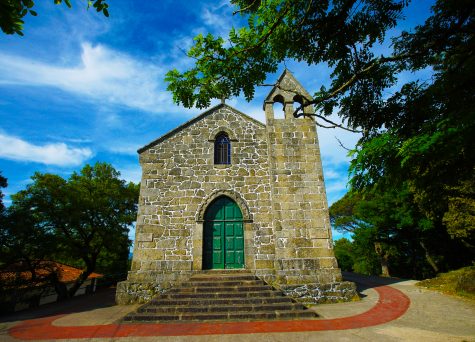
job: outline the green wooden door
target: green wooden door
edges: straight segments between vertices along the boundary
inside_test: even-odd
[[[242,213],[236,203],[227,197],[222,196],[210,204],[205,214],[203,250],[203,269],[215,269],[244,268],[244,243]]]

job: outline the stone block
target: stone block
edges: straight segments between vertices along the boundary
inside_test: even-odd
[[[274,267],[274,260],[255,260],[255,268],[258,269],[273,269]]]
[[[301,248],[297,249],[296,254],[297,258],[317,258],[321,256],[320,254],[320,250],[315,248],[309,247],[311,248]]]
[[[258,248],[258,253],[261,254],[274,254],[275,252],[275,247],[276,246],[268,244],[270,245],[260,245]]]
[[[320,258],[319,259],[319,264],[321,268],[336,268],[338,267],[337,263],[336,258],[328,257],[322,257]]]
[[[153,242],[140,242],[138,243],[138,247],[141,249],[147,249],[156,248],[156,243],[152,241]]]
[[[157,262],[155,261],[142,261],[140,266],[140,270],[142,271],[157,270]]]
[[[313,247],[313,242],[310,240],[305,238],[301,238],[295,237],[296,238],[289,239],[289,246],[295,247],[297,251],[298,249],[304,248]]]
[[[325,249],[331,249],[331,247],[332,247],[329,239],[312,239],[312,246],[316,248]]]
[[[138,261],[138,260],[142,261],[143,260],[159,260],[164,257],[164,253],[162,250],[156,249],[136,249],[134,252],[133,259]]]
[[[317,228],[313,228],[308,230],[309,234],[309,238],[314,239],[327,239],[329,238],[329,234],[328,230],[324,228],[322,229]]]
[[[136,227],[137,232],[139,232],[143,234],[153,234],[153,236],[158,237],[162,236],[165,229],[166,228],[160,225],[151,225],[147,224],[143,225],[144,224],[140,225],[137,225],[137,229]]]

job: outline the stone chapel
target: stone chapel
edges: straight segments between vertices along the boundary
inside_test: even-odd
[[[246,269],[272,286],[301,301],[314,302],[349,300],[356,294],[354,284],[343,281],[334,255],[328,209],[315,121],[311,116],[293,118],[294,107],[312,98],[289,71],[285,70],[264,102],[266,125],[223,103],[208,110],[138,150],[142,173],[138,214],[132,264],[127,280],[118,284],[116,298],[119,304],[146,302],[153,296],[188,280],[193,274],[211,269]],[[274,105],[277,101],[283,105],[285,117],[281,119],[274,118]],[[306,114],[312,114],[312,106],[303,109]]]

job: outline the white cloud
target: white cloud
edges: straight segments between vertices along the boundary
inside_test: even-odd
[[[92,143],[93,141],[92,139],[88,138],[65,138],[50,136],[51,138],[59,140],[68,142],[81,144]]]
[[[201,17],[205,25],[212,28],[216,31],[218,35],[222,36],[226,36],[229,31],[231,27],[229,18],[228,18],[222,13],[212,12],[209,8],[205,7],[202,12]]]
[[[121,175],[120,178],[125,180],[129,182],[140,183],[141,179],[142,173],[140,166],[136,165],[138,166],[132,166],[120,167],[116,168],[120,171]]]
[[[222,37],[226,37],[228,34],[234,22],[237,22],[236,18],[232,16],[231,11],[232,7],[230,5],[227,1],[222,1],[213,6],[208,5],[202,8],[200,18],[204,25],[215,34]]]
[[[346,175],[340,175],[342,176],[339,180],[335,180],[327,181],[326,184],[326,188],[327,192],[333,194],[346,193],[347,189],[347,179]]]
[[[332,169],[324,169],[324,174],[326,182],[327,181],[332,180],[336,180],[341,179],[341,172],[337,172],[336,170]]]
[[[50,86],[91,99],[102,105],[118,105],[154,113],[167,112],[189,112],[174,105],[170,95],[165,89],[164,77],[165,69],[152,64],[135,59],[130,56],[116,51],[102,45],[92,45],[88,43],[83,43],[81,56],[79,65],[65,66],[49,64],[26,58],[0,53],[0,84],[18,84],[32,86]]]
[[[89,148],[73,148],[63,143],[53,143],[42,145],[35,145],[19,138],[0,133],[0,158],[20,161],[41,163],[46,165],[67,166],[74,166],[82,164],[86,160],[90,158],[93,154]]]
[[[143,146],[133,143],[135,144],[128,144],[130,145],[124,144],[116,144],[107,147],[107,150],[111,152],[120,154],[137,156],[137,150]]]

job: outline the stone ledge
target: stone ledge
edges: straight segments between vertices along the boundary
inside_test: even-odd
[[[123,281],[118,283],[117,282],[117,286],[115,300],[118,305],[126,305],[139,303],[140,304],[145,303],[149,301],[157,295],[165,292],[158,283],[150,282],[140,282],[142,283],[127,281]]]
[[[326,284],[318,284],[318,283],[298,285],[280,285],[279,288],[284,294],[304,304],[310,304],[333,303],[352,301],[360,299],[357,293],[355,283],[346,281],[337,282]]]

